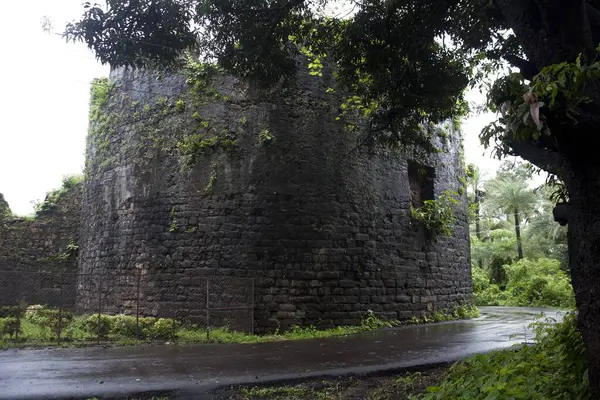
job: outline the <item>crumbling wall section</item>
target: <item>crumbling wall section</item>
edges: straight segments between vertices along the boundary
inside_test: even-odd
[[[11,214],[7,203],[3,208],[6,212],[0,216],[0,305],[13,304],[20,301],[30,304],[40,304],[57,305],[60,300],[64,307],[75,307],[75,279],[81,210],[82,182],[77,182],[71,186],[52,192],[40,206],[36,214],[30,217],[16,217]]]

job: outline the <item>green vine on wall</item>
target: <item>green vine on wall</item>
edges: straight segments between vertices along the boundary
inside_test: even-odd
[[[214,186],[217,180],[217,166],[218,165],[214,164],[212,166],[212,170],[211,175],[209,179],[209,181],[206,187],[205,186],[205,191],[208,193],[212,193],[214,189]]]
[[[234,129],[223,128],[217,133],[215,127],[208,121],[204,119],[198,109],[215,100],[228,101],[230,97],[221,95],[215,88],[213,84],[215,78],[223,73],[215,64],[199,62],[190,57],[186,61],[183,70],[187,78],[185,82],[189,85],[190,106],[182,101],[175,102],[175,109],[181,113],[189,109],[193,110],[192,119],[196,121],[196,128],[199,132],[187,136],[178,141],[177,145],[181,158],[181,164],[186,168],[192,168],[202,157],[212,154],[218,150],[228,153],[233,153],[239,149],[237,140],[238,132]]]
[[[312,76],[316,76],[323,77],[323,65],[321,59],[322,58],[326,57],[326,55],[321,55],[313,53],[308,47],[302,46],[300,50],[308,59],[309,63],[308,64],[309,74]]]
[[[103,159],[103,164],[109,163],[108,158],[110,147],[110,137],[116,133],[116,126],[119,120],[119,116],[114,113],[107,112],[111,97],[116,87],[115,83],[110,81],[109,78],[99,78],[93,80],[91,85],[89,118],[90,126],[88,136],[88,142],[98,154],[97,158]]]
[[[82,184],[84,179],[83,175],[70,175],[63,178],[62,186],[59,188],[51,191],[46,194],[44,201],[41,202],[35,205],[35,211],[36,215],[42,212],[46,212],[54,209],[61,199],[71,190],[75,187]]]
[[[259,135],[259,141],[260,141],[262,145],[267,146],[271,145],[275,140],[275,136],[271,133],[269,129],[265,128],[260,130]]]
[[[70,238],[66,246],[64,251],[57,253],[51,255],[41,259],[38,261],[47,263],[64,262],[73,259],[77,256],[79,249],[78,245],[73,238]]]
[[[453,208],[459,202],[456,198],[459,193],[448,191],[444,191],[437,200],[424,200],[423,206],[416,208],[412,206],[410,208],[411,217],[425,228],[434,238],[440,236],[451,236],[455,219]]]
[[[230,131],[222,128],[221,132],[213,136],[206,136],[210,133],[196,134],[190,135],[180,140],[177,144],[182,160],[182,165],[187,168],[192,168],[198,161],[200,157],[212,154],[219,149],[227,153],[232,153],[238,150],[237,135],[236,131]],[[209,132],[214,130],[207,125],[205,129]]]
[[[170,224],[168,232],[171,233],[173,233],[177,231],[178,227],[178,222],[176,217],[175,208],[173,207],[170,212]]]
[[[202,63],[190,57],[185,61],[184,72],[187,78],[186,82],[190,87],[190,92],[192,99],[193,106],[201,106],[207,104],[209,100],[228,100],[228,96],[222,96],[215,88],[213,84],[214,79],[222,72],[216,64],[206,63]]]

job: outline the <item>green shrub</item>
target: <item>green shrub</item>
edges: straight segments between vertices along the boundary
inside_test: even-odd
[[[508,282],[505,290],[509,293],[505,302],[506,305],[515,306],[521,305],[542,306],[547,306],[567,308],[574,308],[575,304],[574,295],[569,278],[565,272],[560,269],[560,261],[551,259],[539,259],[535,261],[524,259],[510,265],[505,266]]]
[[[481,268],[477,267],[473,267],[471,272],[472,276],[473,288],[473,292],[476,293],[482,292],[490,286],[490,281],[489,276],[485,270]]]
[[[476,305],[485,306],[496,306],[505,305],[506,300],[507,296],[507,292],[501,290],[498,285],[494,284],[489,284],[491,285],[481,292],[474,292],[474,297]]]
[[[5,317],[0,319],[0,338],[7,336],[14,338],[18,335],[22,334],[21,324],[19,319],[14,317]]]
[[[95,314],[90,316],[86,320],[86,329],[90,334],[99,336],[101,338],[107,338],[112,329],[112,324],[113,322],[111,317],[107,315],[101,314]]]
[[[513,399],[517,400],[542,399],[590,399],[590,391],[587,375],[587,368],[584,356],[584,344],[578,331],[576,314],[568,314],[562,323],[554,324],[550,321],[536,323],[536,344],[531,346],[527,345],[515,350],[505,350],[472,357],[451,367],[449,373],[440,385],[428,389],[429,393],[417,397],[424,400],[447,399]]]
[[[157,319],[153,317],[139,317],[140,330],[142,331],[144,336],[149,336],[152,329]]]
[[[473,291],[476,305],[524,306],[547,307],[574,308],[575,303],[573,290],[568,275],[560,267],[560,261],[552,259],[541,258],[536,260],[524,259],[509,265],[504,265],[502,269],[506,272],[507,283],[504,291],[498,285],[490,283],[487,272],[477,267],[472,268]]]
[[[111,332],[121,336],[134,338],[137,337],[138,327],[135,316],[120,314],[115,316],[111,317],[112,321],[112,327]],[[140,338],[142,335],[141,323],[140,325]]]
[[[451,313],[445,314],[448,315],[450,320],[457,319],[467,319],[476,318],[480,316],[480,312],[478,308],[474,305],[464,305],[460,306],[454,307]]]
[[[36,323],[40,318],[43,310],[47,308],[43,305],[38,305],[40,304],[36,305],[32,305],[28,306],[25,312],[25,319],[26,319],[31,322]]]
[[[423,225],[428,232],[434,237],[441,236],[450,236],[452,233],[452,229],[455,219],[453,208],[459,202],[456,198],[457,193],[446,191],[441,194],[437,200],[425,200],[420,208],[414,208],[411,204],[410,209],[411,217]]]
[[[374,330],[386,327],[390,327],[393,326],[393,322],[382,319],[376,316],[372,310],[367,310],[367,314],[363,318],[360,325],[362,329],[367,331]]]
[[[8,318],[6,317],[21,318],[23,315],[23,308],[18,306],[3,306],[1,307],[0,308],[0,318]]]
[[[75,316],[65,328],[62,333],[62,337],[68,340],[81,339],[92,337],[96,335],[96,333],[90,333],[88,330],[88,323],[87,321],[89,317],[88,315],[82,315],[78,316]]]
[[[41,330],[43,338],[47,338],[49,332],[55,336],[58,336],[60,331],[64,330],[74,317],[71,312],[47,308],[42,305],[30,305],[27,309],[24,315],[25,319],[30,322],[39,326]]]
[[[152,339],[161,340],[167,340],[176,338],[177,331],[181,325],[178,321],[168,318],[160,318],[155,321],[150,331],[149,337]]]
[[[181,325],[178,321],[168,318],[139,317],[137,321],[135,316],[120,314],[113,316],[107,316],[111,321],[110,333],[127,338],[152,339],[159,340],[167,340],[175,338],[177,331]]]

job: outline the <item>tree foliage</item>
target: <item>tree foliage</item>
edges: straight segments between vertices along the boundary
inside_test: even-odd
[[[497,155],[517,154],[550,171],[557,172],[558,135],[564,132],[550,127],[555,120],[574,124],[594,117],[594,83],[598,75],[593,43],[600,38],[596,33],[600,15],[594,1],[575,1],[571,5],[514,0],[392,0],[388,1],[364,0],[351,3],[352,8],[337,15],[326,14],[327,0],[108,0],[104,6],[87,2],[81,19],[68,25],[65,32],[66,39],[86,42],[102,62],[118,67],[176,66],[185,50],[197,52],[203,59],[215,61],[230,73],[269,84],[293,75],[297,66],[294,58],[302,52],[335,65],[337,81],[356,96],[364,107],[377,106],[371,114],[371,139],[389,144],[411,144],[430,145],[429,130],[424,128],[465,112],[463,93],[469,82],[474,85],[503,61],[508,61],[521,70],[498,80],[489,93],[488,108],[503,111],[503,116],[482,134],[482,140],[489,145],[496,144]],[[570,34],[562,34],[557,25],[563,15],[571,15],[570,25],[560,27]],[[574,28],[576,22],[593,29]]]
[[[459,202],[455,196],[459,195],[450,191],[446,191],[441,194],[437,200],[425,200],[421,207],[415,208],[411,205],[410,210],[412,218],[423,226],[430,235],[434,238],[440,236],[450,236],[452,233],[452,228],[455,218],[453,209]]]
[[[545,307],[565,308],[571,309],[575,306],[573,289],[568,276],[560,267],[560,261],[544,258],[537,259],[523,259],[513,263],[502,265],[507,277],[504,289],[491,281],[488,271],[475,267],[472,271],[474,286],[475,301],[477,305]]]
[[[542,266],[550,264],[564,271],[568,269],[566,261],[567,246],[566,229],[554,221],[552,214],[553,203],[549,199],[554,189],[545,184],[535,190],[531,184],[531,169],[525,164],[506,162],[499,169],[495,177],[484,182],[485,191],[481,192],[482,204],[482,212],[478,221],[471,221],[471,227],[478,223],[479,227],[471,237],[471,256],[473,267],[474,291],[477,303],[481,305],[513,305],[526,306],[541,305],[552,306],[572,304],[573,294],[568,275],[563,273],[555,283],[553,271],[547,277]],[[515,265],[531,267],[532,276],[523,277],[516,280],[510,272],[515,270]],[[519,285],[524,285],[529,293],[535,291],[536,295],[520,295],[511,291]],[[520,236],[517,235],[514,213],[515,209],[520,210]],[[522,263],[516,263],[519,257],[517,244],[520,237],[523,258]],[[482,289],[482,278],[485,282],[485,289]],[[550,301],[559,298],[570,300]],[[563,295],[556,295],[558,289]]]
[[[7,201],[5,199],[2,193],[0,193],[0,219],[4,219],[9,217],[12,216],[12,212]]]
[[[481,192],[481,215],[479,216],[480,234],[476,234],[471,238],[472,258],[478,262],[480,267],[493,270],[504,264],[510,264],[517,256],[517,239],[514,216],[515,210],[519,211],[520,225],[523,256],[530,259],[549,258],[560,260],[566,270],[566,250],[567,244],[566,229],[554,221],[552,210],[554,204],[550,199],[555,189],[546,184],[534,189],[531,182],[532,171],[527,164],[506,162],[499,169],[495,177],[482,183],[485,190]],[[475,220],[470,225],[475,226]],[[495,282],[501,284],[501,279]]]
[[[503,25],[485,1],[422,1],[400,0],[385,2],[369,0],[355,4],[354,13],[346,18],[336,18],[322,13],[326,1],[283,0],[269,1],[242,0],[192,1],[185,0],[149,1],[111,1],[104,6],[87,4],[81,19],[68,25],[65,34],[68,40],[83,41],[94,50],[99,60],[115,67],[177,67],[184,50],[196,51],[203,60],[217,62],[226,72],[267,84],[275,84],[281,78],[293,77],[297,67],[297,55],[304,53],[335,66],[337,83],[351,93],[357,106],[370,110],[369,137],[371,142],[399,146],[416,144],[432,151],[431,138],[434,124],[462,115],[466,112],[463,90],[475,72],[474,68],[482,58],[481,50],[495,50],[494,57],[498,59],[498,52],[508,41],[496,32]]]
[[[508,176],[500,176],[495,179],[487,181],[485,185],[485,206],[490,214],[494,215],[503,215],[511,218],[519,211],[525,216],[533,211],[536,207],[538,200],[533,191],[528,187],[527,182],[516,177]]]

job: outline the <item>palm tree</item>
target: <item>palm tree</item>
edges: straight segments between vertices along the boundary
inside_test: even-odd
[[[477,166],[473,164],[469,164],[466,168],[466,179],[469,193],[472,197],[473,200],[469,199],[474,208],[475,218],[475,227],[476,235],[477,239],[481,240],[480,214],[481,190],[480,186],[481,184],[481,171]]]
[[[561,261],[561,267],[566,267],[567,257],[566,251],[567,247],[567,229],[555,221],[552,211],[555,205],[554,201],[549,200],[555,189],[547,185],[543,185],[535,190],[540,196],[540,204],[528,220],[528,226],[525,235],[527,242],[532,244],[534,248],[537,246],[544,257],[553,258],[557,259]]]
[[[503,174],[485,183],[485,206],[489,211],[493,213],[498,211],[504,214],[509,218],[514,217],[515,231],[517,242],[517,251],[519,260],[523,258],[523,252],[521,236],[521,217],[533,212],[536,208],[538,198],[531,188],[529,188],[527,180],[520,176]]]

